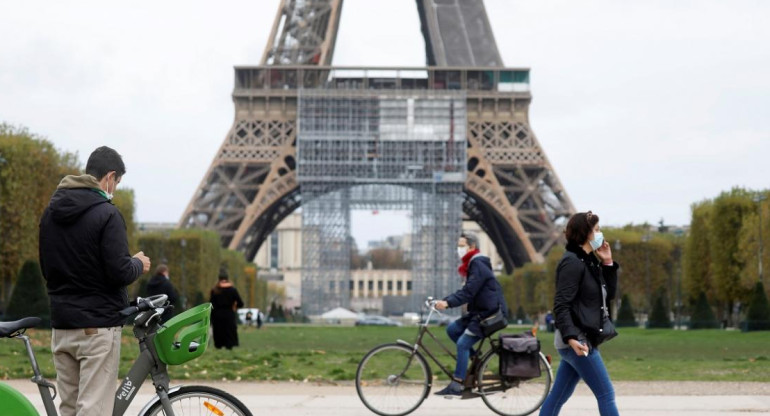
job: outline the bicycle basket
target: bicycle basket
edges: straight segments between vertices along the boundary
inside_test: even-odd
[[[204,353],[208,343],[210,317],[212,305],[208,303],[204,303],[188,310],[174,317],[164,324],[166,326],[157,331],[154,342],[160,360],[169,365],[178,365],[198,357]],[[190,348],[193,342],[198,344],[197,348]]]

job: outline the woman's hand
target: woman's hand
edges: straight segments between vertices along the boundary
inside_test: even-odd
[[[570,339],[569,341],[569,345],[578,356],[585,356],[587,357],[589,351],[589,347],[586,345],[581,343],[576,339]]]
[[[610,264],[613,262],[611,249],[609,243],[605,240],[601,246],[596,250],[596,253],[602,261],[603,264]]]
[[[440,310],[444,310],[448,308],[448,304],[447,302],[443,300],[438,300],[440,301],[436,301],[435,305],[436,309]]]

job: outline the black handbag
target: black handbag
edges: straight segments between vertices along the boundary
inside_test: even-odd
[[[598,332],[595,336],[595,341],[597,346],[617,336],[618,334],[612,321],[606,303],[606,284],[601,273],[600,276],[600,281],[602,289],[602,304],[601,323]]]
[[[480,325],[483,337],[487,337],[507,326],[507,321],[504,313],[501,306],[496,312],[480,321]]]

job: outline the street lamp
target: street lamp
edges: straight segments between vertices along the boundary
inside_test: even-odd
[[[759,193],[754,197],[754,201],[758,203],[759,219],[759,237],[758,260],[758,281],[764,284],[763,281],[763,265],[762,261],[763,253],[762,227],[762,203],[767,197],[763,193]]]

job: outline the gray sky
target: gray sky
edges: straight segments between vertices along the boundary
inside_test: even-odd
[[[770,105],[770,2],[761,0],[557,1],[486,0],[486,6],[502,57],[507,66],[530,67],[533,98],[530,114],[531,125],[578,210],[593,209],[606,225],[649,222],[689,223],[690,204],[734,187],[767,188],[770,175],[770,129],[767,116]],[[135,189],[139,221],[177,222],[231,125],[234,114],[231,98],[234,65],[259,64],[279,1],[275,0],[206,2],[198,1],[73,2],[0,0],[0,120],[23,126],[50,139],[58,148],[78,152],[83,163],[95,146],[110,145],[123,154],[128,171],[121,185]],[[345,0],[334,59],[336,65],[423,66],[424,46],[414,0]],[[382,212],[375,223],[384,228],[389,217]]]

